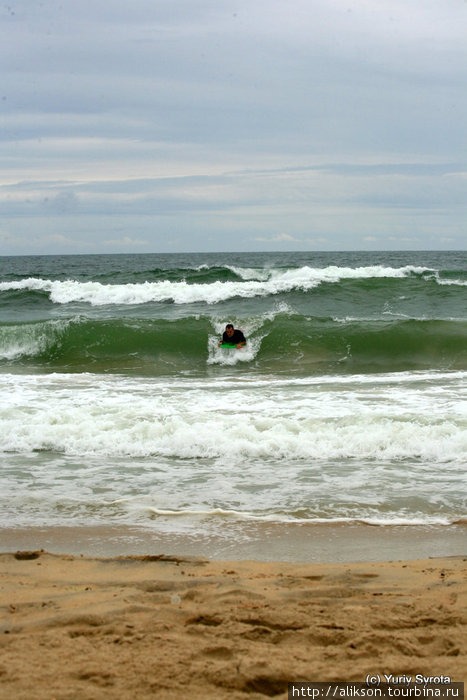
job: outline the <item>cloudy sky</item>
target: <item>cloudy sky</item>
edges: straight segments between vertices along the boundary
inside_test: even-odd
[[[0,254],[292,250],[467,249],[467,0],[75,0],[5,0],[0,9]]]

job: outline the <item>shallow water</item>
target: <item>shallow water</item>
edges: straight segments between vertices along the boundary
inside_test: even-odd
[[[465,466],[467,459],[467,259],[466,253],[290,254],[39,257],[0,259],[0,371],[1,527],[103,525],[133,526],[166,535],[215,536],[224,528],[241,541],[253,523],[279,524],[360,523],[411,526],[447,526],[467,520]],[[249,340],[246,348],[238,351],[217,349],[217,340],[228,320],[242,328]]]

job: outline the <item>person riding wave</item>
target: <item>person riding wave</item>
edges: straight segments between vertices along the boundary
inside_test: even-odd
[[[232,323],[227,324],[221,340],[220,340],[218,345],[227,344],[236,345],[237,350],[238,349],[246,345],[246,340],[244,335],[242,331],[234,328]]]

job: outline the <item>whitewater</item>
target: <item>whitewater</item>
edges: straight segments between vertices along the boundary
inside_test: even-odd
[[[99,282],[82,282],[74,280],[55,281],[38,278],[27,278],[20,281],[0,282],[0,291],[19,290],[42,291],[48,293],[52,302],[60,304],[75,302],[86,302],[92,305],[122,304],[126,305],[145,304],[152,302],[172,301],[177,304],[187,304],[198,302],[214,304],[237,297],[248,298],[278,294],[299,290],[308,291],[324,283],[336,284],[343,280],[390,278],[395,279],[414,276],[424,276],[429,279],[434,279],[438,284],[467,285],[465,280],[440,280],[435,270],[412,266],[405,266],[397,269],[383,266],[360,267],[355,269],[330,266],[323,269],[317,269],[306,266],[296,269],[281,271],[242,270],[226,266],[242,279],[238,282],[215,281],[208,284],[189,283],[184,280],[178,282],[166,281],[148,282],[133,284],[103,284]],[[258,281],[250,278],[267,277]]]
[[[351,527],[360,523],[382,528],[458,528],[467,525],[466,463],[467,459],[467,261],[466,253],[395,253],[263,254],[156,255],[152,256],[68,256],[0,259],[0,454],[0,528],[95,526],[136,527],[153,534],[247,541],[252,523],[286,527],[339,523]],[[240,351],[219,349],[217,343],[227,321],[244,330],[248,346]]]

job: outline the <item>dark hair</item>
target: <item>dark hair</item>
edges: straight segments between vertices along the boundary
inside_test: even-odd
[[[230,323],[226,325],[226,329],[230,328],[234,328],[233,324]]]

